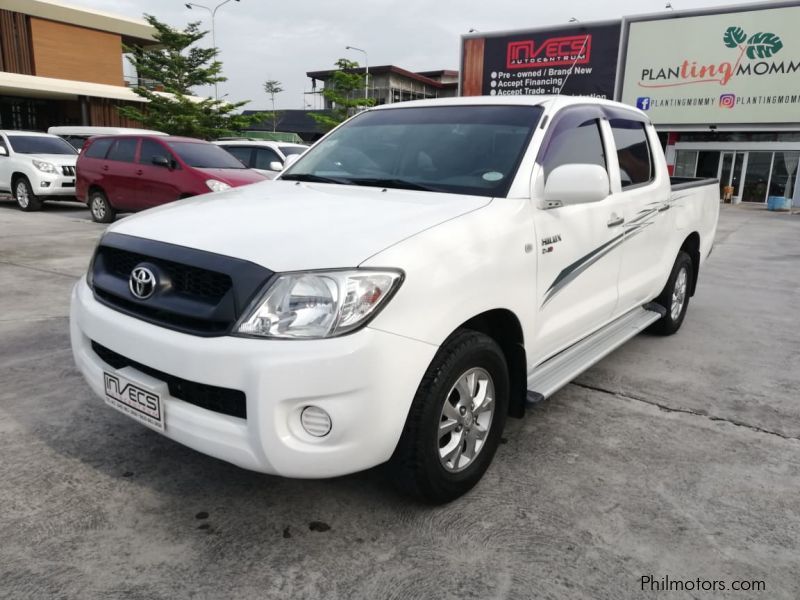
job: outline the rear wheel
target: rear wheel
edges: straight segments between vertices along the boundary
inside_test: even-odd
[[[491,462],[500,440],[508,408],[509,376],[503,352],[494,340],[478,332],[464,330],[457,333],[440,348],[422,380],[412,404],[403,433],[389,465],[393,479],[402,491],[429,502],[438,503],[448,502],[464,494],[478,482]]]
[[[13,195],[20,209],[27,212],[36,211],[40,210],[44,201],[35,195],[27,178],[23,176],[20,176],[14,180],[13,189]]]
[[[678,331],[681,326],[688,308],[693,270],[693,263],[691,258],[687,253],[680,251],[677,257],[665,287],[655,302],[666,309],[666,313],[662,318],[651,325],[648,330],[659,335],[671,335]]]
[[[116,213],[103,192],[99,190],[91,191],[89,198],[89,207],[92,218],[95,222],[102,223],[110,223],[114,220]]]

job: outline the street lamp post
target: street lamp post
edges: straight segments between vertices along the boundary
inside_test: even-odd
[[[201,8],[207,10],[211,15],[211,20],[212,44],[215,49],[217,49],[215,35],[215,17],[217,10],[233,0],[223,0],[222,2],[216,5],[213,9],[203,5],[191,2],[185,4],[186,8],[190,9],[197,8]],[[218,91],[218,84],[214,82],[215,99],[219,100]],[[234,1],[238,2],[241,0],[236,0]]]
[[[365,58],[365,99],[368,99],[369,75],[369,69],[368,56],[366,51],[362,49],[356,47],[350,46],[346,46],[345,50],[352,50],[360,52],[364,54]]]

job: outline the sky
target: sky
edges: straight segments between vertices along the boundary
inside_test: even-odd
[[[271,109],[270,103],[263,89],[263,82],[269,79],[280,81],[285,91],[276,96],[276,109],[320,108],[319,100],[306,93],[311,91],[311,80],[306,77],[305,72],[332,68],[340,56],[364,64],[364,54],[344,49],[348,45],[366,49],[370,66],[392,64],[413,71],[459,68],[460,35],[473,29],[483,32],[516,30],[566,24],[573,17],[581,21],[617,19],[621,16],[664,12],[666,0],[567,0],[528,2],[517,0],[465,1],[459,0],[340,0],[333,2],[317,0],[234,0],[219,9],[216,15],[216,40],[227,81],[219,85],[219,94],[233,101],[250,100],[245,109]],[[130,17],[141,17],[143,12],[150,14],[180,29],[191,21],[199,20],[207,30],[211,27],[209,12],[201,9],[187,9],[183,0],[64,0],[72,5],[98,9]],[[712,0],[670,0],[676,11],[718,6],[723,2]],[[206,0],[198,3],[214,8],[221,0]],[[213,88],[195,90],[202,95],[213,95]],[[749,2],[727,1],[727,6]]]

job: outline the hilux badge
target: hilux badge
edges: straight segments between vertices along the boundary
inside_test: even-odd
[[[156,278],[154,274],[149,268],[142,266],[137,266],[131,273],[129,280],[129,288],[134,297],[143,300],[152,296],[156,288]]]

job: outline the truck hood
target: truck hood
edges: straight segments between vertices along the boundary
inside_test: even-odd
[[[274,271],[287,271],[357,266],[369,257],[398,242],[436,225],[488,205],[492,199],[487,197],[364,187],[282,181],[278,180],[261,183],[175,202],[125,218],[109,228],[109,231],[198,249],[251,261]]]
[[[208,176],[209,179],[215,179],[226,183],[234,187],[260,182],[266,180],[265,176],[253,169],[229,169],[207,168],[196,168],[196,170]]]

